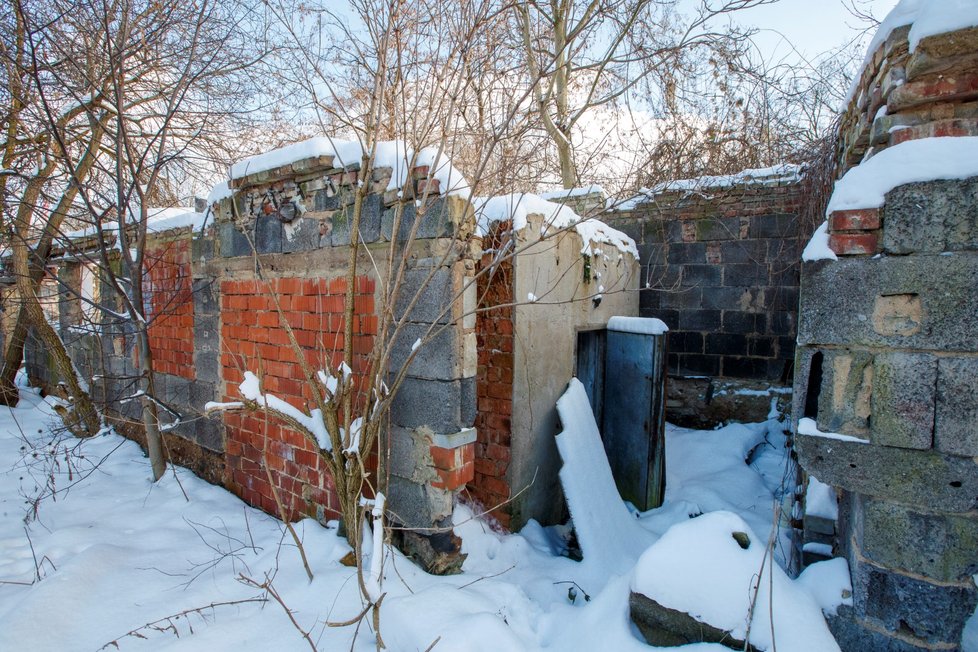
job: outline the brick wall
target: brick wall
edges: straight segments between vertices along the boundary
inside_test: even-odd
[[[194,379],[194,307],[191,284],[191,234],[187,232],[172,239],[151,240],[146,249],[147,271],[143,281],[144,301],[149,322],[147,334],[153,355],[153,365],[156,372],[179,376],[188,379]]]
[[[514,353],[514,280],[512,259],[495,264],[492,273],[482,273],[478,278],[479,311],[476,322],[478,345],[477,399],[478,409],[476,420],[477,437],[475,460],[475,478],[469,485],[470,493],[487,508],[502,504],[511,497],[507,473],[511,459]],[[504,225],[484,238],[484,250],[501,250],[509,225]],[[491,513],[504,526],[510,526],[510,515],[505,505]],[[487,253],[482,258],[480,270],[490,269],[493,265],[493,254]]]
[[[261,376],[264,390],[303,408],[312,400],[312,390],[306,382],[275,305],[275,298],[310,366],[320,370],[326,362],[333,370],[342,361],[345,278],[301,278],[289,277],[266,282],[251,280],[225,280],[220,283],[223,401],[240,400],[238,386],[247,370]],[[228,413],[224,417],[226,429],[226,485],[248,502],[277,514],[272,488],[265,473],[266,465],[287,513],[294,518],[304,514],[320,518],[338,518],[339,508],[333,485],[314,445],[298,432],[262,414]],[[358,277],[355,301],[353,360],[349,363],[358,378],[367,373],[367,361],[377,330],[377,318],[374,312],[374,280],[364,276]]]

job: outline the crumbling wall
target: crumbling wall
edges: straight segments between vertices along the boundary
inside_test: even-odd
[[[958,649],[964,624],[978,603],[973,576],[978,569],[978,416],[975,399],[978,385],[978,177],[903,183],[887,191],[882,206],[855,206],[829,214],[829,246],[840,259],[809,262],[803,265],[794,408],[795,422],[803,421],[795,444],[803,470],[838,489],[840,507],[833,552],[848,558],[853,584],[853,604],[828,621],[843,650],[917,650]],[[880,152],[934,136],[968,136],[978,133],[976,117],[978,28],[924,38],[910,53],[907,26],[894,30],[872,54],[843,121],[839,176],[855,165],[878,165]]]
[[[611,224],[629,234],[639,243],[643,280],[640,308],[642,316],[660,318],[669,326],[667,420],[692,427],[710,427],[726,420],[763,420],[769,412],[772,398],[782,398],[792,375],[797,312],[800,249],[814,228],[800,217],[805,195],[797,167],[781,170],[750,171],[731,177],[676,182],[644,193],[621,209],[602,216]]]

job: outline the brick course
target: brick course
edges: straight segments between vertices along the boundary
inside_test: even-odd
[[[146,249],[147,273],[143,281],[144,301],[147,309],[149,342],[153,355],[154,371],[178,376],[191,380],[195,378],[193,329],[194,323],[194,309],[191,276],[191,242],[189,232],[175,238],[152,242]]]

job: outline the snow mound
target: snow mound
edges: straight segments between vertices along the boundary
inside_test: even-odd
[[[831,260],[838,260],[837,255],[831,249],[829,245],[828,222],[826,221],[821,224],[813,234],[810,240],[802,252],[802,261]]]
[[[581,549],[586,562],[599,564],[611,573],[625,573],[651,541],[651,535],[640,526],[625,506],[617,490],[585,389],[578,379],[572,378],[567,390],[557,402],[557,410],[564,430],[555,438],[563,464],[559,473]]]
[[[838,500],[835,490],[830,486],[820,481],[813,476],[810,475],[806,491],[806,514],[831,520],[836,520],[838,517]]]
[[[775,644],[781,652],[817,650],[827,652],[840,649],[825,624],[820,607],[806,589],[789,579],[778,565],[765,558],[766,540],[758,538],[743,519],[729,512],[712,512],[676,525],[642,555],[635,569],[631,588],[666,607],[687,613],[700,621],[729,632],[742,641],[747,635],[747,621],[758,573],[763,569],[750,629],[750,643],[759,649],[770,650]],[[746,533],[750,543],[745,550],[734,537],[734,533]],[[774,636],[772,640],[772,611]]]
[[[845,558],[835,558],[811,564],[799,575],[795,582],[806,588],[826,615],[836,615],[839,605],[852,605],[852,589],[849,568]]]
[[[898,186],[914,182],[923,182],[944,179],[963,179],[978,175],[978,137],[938,137],[907,141],[883,150],[868,160],[851,169],[837,181],[826,211],[826,215],[839,210],[878,208],[884,204],[885,194]]]
[[[458,195],[468,199],[471,188],[464,176],[453,166],[446,153],[435,147],[423,148],[417,151],[403,140],[376,142],[373,154],[374,167],[392,169],[392,176],[388,186],[389,191],[405,186],[412,167],[428,166],[431,170],[431,176],[440,182],[441,191],[448,195]],[[233,165],[230,170],[230,179],[237,179],[260,172],[284,166],[300,160],[321,156],[333,157],[335,166],[342,167],[360,163],[365,154],[361,141],[340,139],[328,136],[320,136],[279,148],[244,160]]]
[[[493,224],[510,221],[514,231],[520,231],[527,227],[529,215],[540,215],[544,217],[544,226],[541,235],[545,236],[554,232],[573,227],[583,240],[581,253],[587,255],[595,255],[592,244],[608,244],[615,247],[623,254],[630,254],[638,260],[638,251],[635,241],[630,237],[595,218],[586,218],[579,215],[570,207],[560,203],[549,201],[537,195],[524,193],[515,193],[491,197],[475,197],[472,201],[475,208],[478,234],[485,236],[489,231]]]

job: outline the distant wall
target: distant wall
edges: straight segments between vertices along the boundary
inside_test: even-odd
[[[766,391],[769,386],[783,387],[791,383],[797,315],[800,252],[814,228],[799,218],[805,197],[803,186],[796,175],[744,178],[724,187],[705,186],[651,193],[630,209],[604,214],[603,219],[632,236],[639,244],[642,268],[641,315],[661,318],[670,328],[667,342],[670,379],[666,418],[685,425],[708,426],[730,419],[759,420],[766,418],[771,398],[783,395]]]

